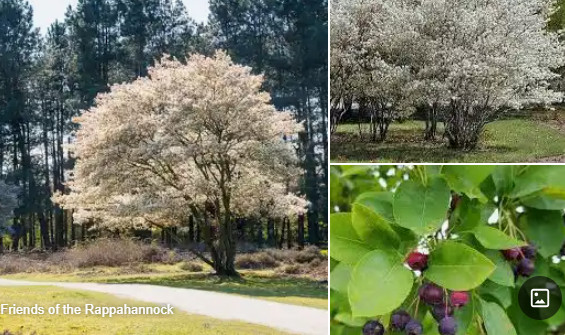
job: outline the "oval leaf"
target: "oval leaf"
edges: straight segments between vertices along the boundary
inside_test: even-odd
[[[467,245],[451,241],[445,241],[436,249],[430,255],[429,264],[429,268],[425,273],[425,277],[435,283],[445,288],[452,290],[463,291],[470,290],[478,286],[482,283],[491,275],[496,266],[485,256]]]
[[[355,231],[351,223],[351,213],[338,213],[330,215],[330,256],[334,259],[349,264],[354,264],[362,257],[371,250],[359,237]]]
[[[492,281],[500,285],[511,287],[514,287],[514,275],[510,263],[503,258],[502,254],[498,251],[491,250],[486,250],[485,255],[495,264],[496,268],[489,278]]]
[[[529,240],[538,246],[538,252],[545,258],[558,254],[560,249],[565,241],[565,225],[564,225],[561,211],[551,211],[528,209],[525,215],[521,216],[521,226]]]
[[[444,167],[442,171],[452,189],[460,193],[464,193],[470,198],[478,198],[482,202],[486,202],[487,200],[486,196],[480,191],[480,185],[493,170],[494,170],[495,166],[485,165],[450,165]]]
[[[411,271],[405,268],[399,256],[394,256],[379,250],[375,250],[365,255],[357,264],[354,268],[351,277],[349,287],[349,298],[352,312],[354,316],[359,317],[364,316],[371,317],[388,313],[399,307],[409,294],[411,290],[413,282],[413,275]]]
[[[481,312],[485,327],[488,334],[495,334],[516,335],[516,331],[513,324],[508,317],[504,309],[497,304],[493,302],[488,302],[481,299]]]
[[[363,241],[374,249],[397,249],[401,241],[398,236],[384,217],[376,213],[375,211],[364,205],[356,202],[353,206],[352,217],[352,224],[356,232]]]
[[[430,178],[429,185],[425,186],[414,181],[405,181],[399,187],[394,197],[394,201],[393,210],[395,221],[398,225],[412,230],[420,235],[425,235],[433,232],[440,228],[446,218],[446,214],[449,207],[450,194],[450,190],[446,182],[442,178],[436,177]]]
[[[521,247],[527,245],[527,243],[515,239],[507,235],[499,229],[484,225],[482,225],[475,228],[473,232],[478,241],[487,249],[504,250],[516,247]]]

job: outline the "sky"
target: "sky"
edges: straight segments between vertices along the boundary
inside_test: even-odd
[[[75,6],[78,0],[27,0],[32,5],[34,12],[34,20],[35,26],[41,28],[41,32],[46,33],[47,29],[56,19],[63,20],[66,9],[69,5]],[[183,0],[191,17],[198,22],[206,22],[209,12],[209,7],[208,0]]]

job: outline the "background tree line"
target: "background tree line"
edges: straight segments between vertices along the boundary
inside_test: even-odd
[[[57,206],[50,200],[54,194],[67,192],[65,185],[75,161],[64,146],[72,141],[76,126],[71,119],[94,104],[97,94],[107,91],[110,84],[133,81],[137,77],[147,75],[147,68],[165,53],[182,60],[189,53],[211,54],[217,49],[225,49],[235,61],[252,67],[256,73],[265,73],[267,88],[277,108],[293,112],[306,129],[299,136],[297,149],[305,172],[300,189],[310,203],[306,216],[299,216],[296,224],[288,219],[242,220],[236,224],[240,239],[270,245],[321,243],[327,239],[327,135],[327,2],[322,0],[257,1],[235,0],[210,2],[211,15],[207,24],[195,23],[181,0],[79,0],[75,8],[69,7],[63,21],[54,22],[43,37],[33,25],[33,10],[25,0],[5,0],[0,3],[0,179],[18,187],[18,205],[6,230],[13,250],[24,248],[60,248],[102,232],[91,230],[89,226],[73,224],[73,213]],[[201,240],[199,227],[188,219],[182,242]],[[170,244],[180,242],[176,228],[162,229],[162,240]]]

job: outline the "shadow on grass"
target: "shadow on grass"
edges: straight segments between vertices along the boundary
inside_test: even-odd
[[[435,141],[424,141],[422,129],[414,129],[399,128],[391,130],[386,141],[382,142],[372,142],[367,134],[360,140],[358,133],[346,132],[339,132],[332,134],[331,143],[331,162],[457,162],[481,160],[482,157],[489,157],[507,155],[518,151],[515,147],[490,143],[483,141],[483,145],[470,152],[461,151],[448,148],[446,142],[439,135]]]
[[[283,278],[260,276],[248,274],[243,274],[241,278],[237,279],[232,279],[213,275],[205,273],[199,274],[181,274],[162,277],[146,277],[114,278],[101,281],[105,283],[136,284],[145,284],[194,289],[259,297],[287,297],[291,296],[298,297],[327,299],[327,286],[312,280],[300,278]]]

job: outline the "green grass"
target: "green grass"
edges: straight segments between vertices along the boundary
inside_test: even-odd
[[[97,315],[0,315],[0,332],[6,329],[15,332],[20,332],[25,335],[34,333],[38,335],[49,334],[68,335],[83,334],[95,335],[120,334],[149,334],[153,335],[178,334],[201,334],[205,335],[220,334],[285,334],[281,332],[271,328],[234,321],[218,320],[204,316],[190,315],[176,311],[174,315],[135,315],[117,316],[103,318]],[[87,303],[97,306],[119,306],[127,303],[130,306],[157,306],[150,304],[137,302],[126,299],[120,299],[106,294],[68,290],[45,286],[47,287],[1,287],[0,292],[0,302],[6,304],[15,304],[19,306],[32,306],[36,304],[45,308],[59,304],[69,304],[73,306],[83,306]]]
[[[122,268],[100,267],[77,271],[72,273],[31,273],[8,275],[2,278],[35,281],[95,282],[102,283],[135,283],[187,288],[226,293],[234,294],[284,303],[326,309],[328,304],[327,295],[327,286],[307,278],[278,277],[273,271],[241,271],[243,277],[239,280],[229,279],[223,279],[207,273],[188,273],[179,269],[179,265],[170,265],[156,264],[147,266],[146,271],[156,271],[152,273],[130,273]]]
[[[331,136],[331,162],[484,162],[534,162],[541,161],[554,162],[565,155],[565,134],[547,124],[537,121],[525,119],[513,119],[496,121],[487,125],[478,148],[474,151],[466,152],[458,151],[447,148],[445,141],[441,141],[442,126],[438,129],[439,139],[435,144],[423,140],[424,123],[419,121],[409,121],[401,124],[397,123],[391,125],[388,139],[383,143],[375,143],[370,141],[366,129],[363,140],[359,140],[357,124],[348,124],[340,125],[337,132]]]

